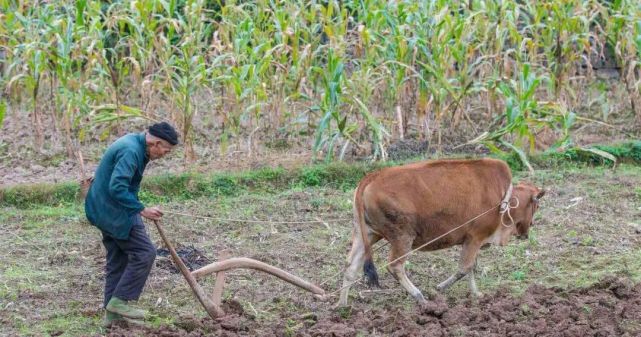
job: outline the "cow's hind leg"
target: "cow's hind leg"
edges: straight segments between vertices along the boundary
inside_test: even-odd
[[[348,294],[352,284],[357,280],[360,271],[364,263],[365,249],[360,231],[355,230],[353,234],[353,240],[351,250],[348,256],[347,263],[348,265],[345,272],[343,280],[343,284],[337,306],[342,307],[347,306]],[[380,240],[381,237],[369,231],[368,238],[370,245],[373,245]]]
[[[427,302],[419,289],[414,286],[407,276],[404,269],[404,264],[408,257],[406,254],[410,251],[414,238],[409,237],[405,237],[400,240],[395,240],[392,244],[391,250],[389,258],[390,263],[388,269],[392,274],[418,303],[422,306],[426,305]]]
[[[474,295],[480,295],[477,289],[473,271],[480,245],[477,241],[467,241],[463,246],[460,259],[458,271],[436,287],[438,291],[444,291],[457,281],[469,274],[470,278],[470,289]]]

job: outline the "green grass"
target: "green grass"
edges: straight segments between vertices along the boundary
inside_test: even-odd
[[[20,294],[25,292],[34,293],[42,291],[42,282],[46,281],[51,276],[40,270],[31,270],[28,266],[20,264],[16,264],[14,265],[4,265],[2,269],[2,279],[0,287],[0,298],[3,298],[9,301],[17,301]]]
[[[21,332],[28,334],[40,335],[38,334],[51,335],[68,336],[89,335],[103,333],[105,330],[97,326],[102,322],[102,317],[89,317],[79,314],[61,314],[53,317],[42,325],[35,329],[31,328],[28,323],[24,325]]]
[[[7,206],[11,205],[23,208],[29,207],[31,205],[40,205],[58,206],[65,203],[71,203],[75,202],[79,194],[79,184],[72,182],[64,182],[66,183],[50,184],[45,183],[39,184],[27,184],[4,189],[0,189],[0,205]]]
[[[145,178],[141,187],[140,198],[142,202],[155,204],[206,197],[214,198],[237,195],[247,192],[269,192],[293,188],[318,187],[322,186],[335,188],[345,191],[353,189],[364,175],[379,168],[416,161],[424,158],[416,158],[398,162],[355,163],[349,164],[342,162],[310,165],[291,169],[271,168],[235,173],[226,172],[213,174],[189,173],[160,175]],[[23,185],[0,190],[0,206],[12,206],[22,209],[37,207],[59,207],[78,203],[79,187],[77,183],[68,182],[56,184],[45,184]],[[546,153],[532,156],[531,160],[539,172],[551,169],[579,170],[589,166],[598,169],[606,169],[613,164],[609,161],[592,153],[570,149],[563,153]],[[641,164],[641,141],[631,141],[613,145],[594,146],[616,156],[622,163]],[[500,158],[507,162],[517,174],[523,170],[522,163],[514,155]]]

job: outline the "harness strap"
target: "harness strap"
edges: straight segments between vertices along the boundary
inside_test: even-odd
[[[514,185],[510,184],[506,193],[505,196],[501,202],[500,207],[500,213],[503,214],[507,211],[509,210],[510,198],[511,200],[513,190],[513,186]]]

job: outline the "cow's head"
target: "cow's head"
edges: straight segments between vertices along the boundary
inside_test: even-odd
[[[545,194],[545,190],[539,188],[529,183],[520,183],[514,187],[511,203],[514,207],[516,203],[514,198],[518,198],[518,206],[510,210],[510,213],[514,221],[515,227],[515,235],[521,239],[527,239],[530,226],[532,226],[535,212],[538,210],[540,201]]]

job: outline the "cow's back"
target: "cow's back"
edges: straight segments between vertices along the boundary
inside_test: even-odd
[[[495,206],[502,200],[511,182],[511,173],[509,167],[503,161],[492,159],[480,159],[478,160],[444,160],[430,161],[383,169],[364,178],[357,191],[361,196],[364,205],[366,224],[389,241],[408,234],[416,236],[415,247],[469,220]],[[463,230],[458,230],[429,246],[430,250],[446,247],[463,242],[466,236],[490,236],[498,224],[498,207],[472,223]]]

